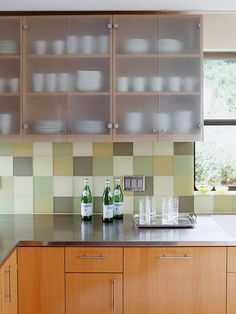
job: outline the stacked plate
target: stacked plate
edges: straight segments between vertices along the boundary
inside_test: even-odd
[[[57,134],[62,132],[64,125],[63,121],[61,120],[39,120],[35,122],[34,121],[33,127],[34,133],[41,134]]]
[[[10,40],[0,40],[0,53],[3,54],[14,54],[18,52],[18,43],[16,41]]]
[[[148,52],[150,45],[148,40],[141,38],[130,38],[125,40],[124,48],[125,52],[130,53],[144,53]]]
[[[5,135],[13,134],[16,130],[16,118],[14,114],[8,113],[3,113],[1,114],[0,115],[0,134]]]
[[[183,47],[183,43],[179,40],[168,38],[162,38],[157,41],[157,50],[161,53],[178,53],[182,51]]]
[[[83,91],[97,91],[101,89],[102,85],[102,75],[101,71],[86,70],[88,71],[82,70],[84,71],[77,71],[77,76],[76,85],[78,90]]]
[[[103,121],[97,120],[83,120],[81,121],[77,121],[75,124],[75,131],[79,133],[90,134],[100,134],[105,133],[105,126]]]

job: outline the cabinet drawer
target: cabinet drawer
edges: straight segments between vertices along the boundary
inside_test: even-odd
[[[66,272],[123,272],[123,248],[115,248],[87,247],[80,247],[78,248],[66,248]]]
[[[230,247],[226,250],[228,250],[227,259],[227,271],[230,272],[236,272],[236,247]]]

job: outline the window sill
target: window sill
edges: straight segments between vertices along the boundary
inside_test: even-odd
[[[201,193],[197,191],[194,191],[194,196],[236,196],[236,191],[228,191],[225,193],[218,193],[220,192],[213,191],[206,193]]]

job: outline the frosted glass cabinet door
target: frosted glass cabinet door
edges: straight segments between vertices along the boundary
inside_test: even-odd
[[[202,71],[201,17],[197,16],[186,15],[182,16],[170,15],[161,15],[159,18],[159,36],[157,46],[159,57],[159,68],[160,76],[164,82],[162,91],[159,100],[159,130],[160,140],[181,141],[192,141],[201,140],[202,136]]]
[[[21,104],[20,89],[20,52],[21,42],[20,38],[21,24],[21,17],[0,17],[0,140],[6,140],[6,141],[19,139],[21,133],[20,128],[20,108]]]
[[[111,90],[112,86],[111,81],[112,57],[111,59],[112,43],[111,39],[112,29],[112,16],[69,16],[68,25],[68,37],[69,73],[70,77],[69,96],[69,140],[112,140],[112,129]]]
[[[115,54],[114,67],[115,71],[114,86],[114,140],[118,141],[127,140],[157,140],[158,136],[158,95],[162,82],[159,76],[158,62],[158,58],[156,50],[158,29],[158,15],[126,15],[124,16],[115,16],[113,24],[115,29],[114,34],[114,50]]]
[[[67,108],[69,79],[68,74],[67,39],[67,17],[63,16],[32,16],[24,17],[23,25],[24,43],[24,95],[23,118],[24,138],[30,140],[47,140],[51,138],[55,141],[58,141],[67,139]]]

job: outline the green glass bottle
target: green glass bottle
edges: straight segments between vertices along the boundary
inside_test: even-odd
[[[87,221],[93,220],[92,219],[93,209],[92,194],[90,190],[89,185],[88,179],[84,179],[84,187],[81,198],[81,212],[82,220]]]
[[[112,222],[113,220],[113,196],[110,187],[110,182],[111,181],[107,180],[105,182],[105,187],[103,195],[103,222]]]
[[[124,201],[123,193],[121,187],[120,183],[120,179],[118,177],[116,180],[116,186],[114,190],[113,197],[113,203],[114,219],[123,219]]]

